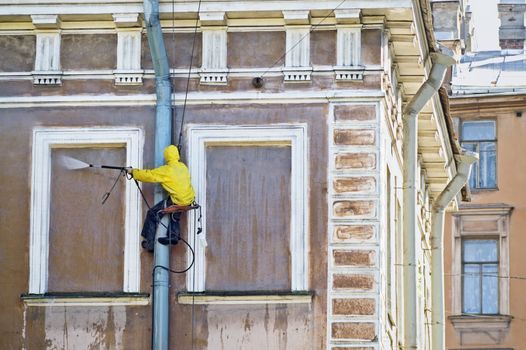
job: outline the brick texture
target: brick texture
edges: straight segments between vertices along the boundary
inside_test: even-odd
[[[366,216],[370,217],[374,216],[376,212],[375,207],[375,202],[371,200],[346,200],[344,201],[335,201],[333,207],[335,216],[339,217],[362,216]]]
[[[370,275],[348,274],[335,274],[333,280],[333,288],[338,289],[348,289],[365,290],[369,290],[373,289],[374,283],[374,277]]]
[[[334,131],[334,143],[337,145],[375,145],[375,130],[369,129],[362,130],[360,129],[338,129]]]
[[[338,339],[347,339],[364,340],[368,340],[370,341],[376,338],[375,326],[374,323],[360,323],[342,322],[332,323],[332,337]]]
[[[340,170],[353,169],[361,169],[372,170],[376,168],[376,155],[371,153],[345,153],[341,154],[338,154],[335,159],[335,165],[336,169]]]
[[[371,250],[352,250],[350,251],[338,250],[333,251],[333,256],[335,265],[340,266],[373,266],[375,263],[375,252]]]
[[[375,191],[376,187],[376,179],[373,177],[358,177],[354,178],[341,178],[335,179],[333,184],[335,192],[338,193],[365,192],[371,192]]]
[[[523,49],[524,45],[524,40],[522,39],[500,39],[499,41],[499,45],[501,49]]]
[[[364,241],[369,240],[374,237],[374,226],[370,225],[339,225],[334,227],[334,237],[339,240],[355,240]]]
[[[354,298],[350,299],[342,298],[340,299],[334,299],[332,302],[333,313],[336,315],[374,315],[376,307],[375,300],[371,298]]]
[[[374,105],[336,105],[334,109],[334,115],[335,121],[374,121],[376,118],[376,110]]]

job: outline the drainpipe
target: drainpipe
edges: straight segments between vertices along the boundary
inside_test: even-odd
[[[404,110],[403,117],[403,205],[403,230],[404,234],[403,245],[404,287],[404,349],[417,349],[418,343],[417,330],[419,326],[417,322],[417,255],[416,250],[420,240],[417,234],[417,190],[416,186],[417,158],[418,114],[440,87],[444,78],[447,68],[455,63],[454,59],[449,56],[439,53],[431,53],[432,67],[428,78],[420,88]]]
[[[159,18],[159,0],[144,0],[144,17],[149,45],[155,73],[156,85],[156,107],[155,130],[155,167],[161,166],[164,162],[163,151],[171,142],[172,122],[171,95],[172,91],[170,77],[170,71]],[[169,246],[160,245],[156,238],[154,252],[154,263],[152,309],[152,350],[168,350],[169,334],[169,273],[165,268],[169,268],[170,254]],[[165,225],[158,225],[156,237],[167,236],[166,224],[168,217],[161,220]],[[163,199],[163,190],[158,184],[155,189],[155,204]]]
[[[464,150],[463,153],[455,156],[457,167],[457,173],[437,198],[434,203],[432,209],[432,215],[431,244],[433,249],[431,270],[432,280],[432,349],[445,349],[445,334],[444,311],[444,286],[443,263],[443,234],[444,212],[449,203],[458,193],[468,180],[471,166],[478,158],[478,154]]]

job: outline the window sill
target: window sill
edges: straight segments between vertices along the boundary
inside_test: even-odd
[[[451,322],[456,329],[469,329],[473,328],[482,329],[482,328],[487,329],[499,329],[508,328],[510,323],[513,317],[509,315],[454,315],[448,317]]]
[[[489,192],[494,192],[499,191],[499,189],[498,187],[495,187],[491,188],[470,188],[471,193],[475,194],[479,194]]]
[[[46,307],[53,306],[107,306],[130,305],[149,305],[149,293],[128,293],[118,292],[114,293],[108,292],[80,292],[78,293],[56,293],[34,294],[22,294],[21,297],[22,301],[28,306],[42,306]]]
[[[313,292],[297,292],[275,293],[252,293],[230,292],[206,292],[204,293],[179,293],[177,296],[178,303],[183,304],[216,304],[220,305],[243,304],[307,304],[312,302]]]

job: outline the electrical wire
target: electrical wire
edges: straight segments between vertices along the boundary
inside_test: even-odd
[[[522,280],[526,280],[526,276],[509,276],[511,275],[505,276],[501,276],[501,275],[482,273],[484,274],[474,273],[462,273],[458,274],[444,274],[444,276],[461,276],[459,277],[466,276],[473,276],[490,277],[504,279]],[[400,267],[407,267],[414,266],[416,265],[406,264],[393,264],[393,266]]]
[[[183,104],[183,108],[181,120],[180,129],[178,137],[178,141],[177,148],[181,150],[183,130],[188,95],[190,78],[193,62],[195,46],[197,30],[198,26],[199,16],[201,4],[201,0],[199,0],[198,4],[197,13],[197,17],[195,21],[194,31],[193,36],[192,47],[189,66],[188,71],[185,92],[185,96]]]
[[[336,10],[346,2],[348,0],[343,0],[334,8],[319,22],[310,29],[308,33],[303,36],[291,47],[281,56],[276,60],[273,63],[260,77],[261,78],[267,74],[270,70],[276,66],[278,62],[282,60],[286,55],[296,47],[313,31],[318,27],[328,18],[333,14],[335,10]]]

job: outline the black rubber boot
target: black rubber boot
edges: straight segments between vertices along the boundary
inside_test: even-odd
[[[143,240],[141,244],[143,249],[148,250],[146,251],[153,252],[154,250],[154,241],[152,240]]]

